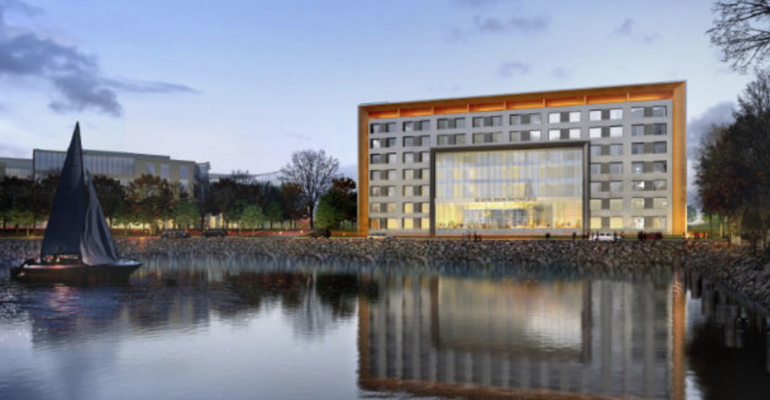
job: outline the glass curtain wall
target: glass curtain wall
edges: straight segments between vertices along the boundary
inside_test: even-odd
[[[436,153],[436,205],[435,227],[437,231],[458,230],[552,230],[559,229],[572,230],[583,229],[583,148],[563,148]]]

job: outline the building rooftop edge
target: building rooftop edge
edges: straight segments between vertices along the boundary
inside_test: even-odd
[[[199,162],[189,160],[173,159],[169,156],[165,155],[157,155],[141,153],[122,152],[101,150],[97,150],[83,149],[84,154],[99,155],[117,156],[134,157],[156,159],[166,160],[180,162],[185,162],[194,163],[198,164]],[[66,153],[66,151],[59,150],[41,149],[33,149],[33,154],[38,151],[43,152]]]
[[[657,86],[661,87],[686,85],[687,80],[676,80],[670,81],[642,83],[626,84],[607,86],[584,87],[546,90],[541,91],[525,92],[503,93],[473,96],[424,99],[399,101],[391,102],[386,101],[382,102],[371,102],[359,103],[358,109],[389,107],[407,105],[418,105],[426,103],[447,102],[462,100],[475,100],[482,101],[486,99],[491,99],[505,97],[525,96],[534,95],[557,95],[561,93],[565,93],[600,90],[605,91],[610,91],[613,89],[624,89],[648,87],[653,87]]]

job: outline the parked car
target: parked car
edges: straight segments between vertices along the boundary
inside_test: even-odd
[[[313,238],[327,238],[327,239],[331,237],[331,231],[328,229],[316,229],[308,235],[308,237]]]
[[[592,240],[597,241],[615,241],[617,236],[607,232],[597,232],[592,235]]]
[[[228,234],[226,230],[224,229],[209,229],[202,233],[203,238],[204,237],[226,237]]]
[[[367,237],[369,239],[379,240],[394,239],[394,237],[384,232],[372,232],[374,233],[370,233]]]
[[[164,239],[181,239],[190,238],[189,234],[183,231],[179,230],[163,230],[161,233],[160,237]]]

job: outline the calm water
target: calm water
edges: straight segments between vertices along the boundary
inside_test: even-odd
[[[621,397],[667,399],[770,399],[767,320],[698,277],[679,274],[628,279],[566,276],[552,271],[539,275],[456,269],[444,274],[393,267],[381,270],[350,268],[279,267],[254,260],[238,261],[173,259],[150,259],[127,286],[90,288],[59,286],[22,286],[8,281],[7,270],[0,267],[0,399],[215,399],[498,398],[569,398],[569,394],[590,394],[600,398]]]

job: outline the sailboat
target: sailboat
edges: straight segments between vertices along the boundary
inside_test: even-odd
[[[54,281],[91,283],[110,282],[126,279],[143,264],[134,260],[119,259],[90,175],[83,162],[79,123],[76,124],[58,184],[48,223],[45,232],[39,259],[30,259],[11,271],[13,278],[26,281]]]

